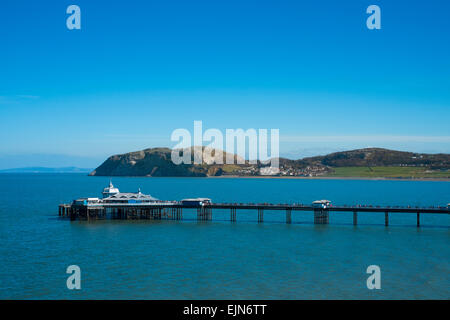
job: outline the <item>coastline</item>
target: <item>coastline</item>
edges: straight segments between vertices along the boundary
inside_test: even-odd
[[[220,176],[209,176],[205,178],[216,178],[221,179],[226,178],[224,179],[231,178],[239,178],[262,179],[289,179],[312,180],[372,180],[377,181],[375,180],[392,181],[435,181],[450,182],[450,178],[417,178],[381,177],[343,177],[321,176],[310,177],[296,176],[249,176],[227,175]]]
[[[297,176],[246,176],[232,175],[210,176],[154,176],[130,176],[122,175],[118,176],[112,175],[92,175],[88,174],[87,176],[94,177],[111,177],[134,178],[187,178],[210,179],[235,179],[239,178],[248,179],[276,179],[299,180],[356,180],[379,181],[425,181],[446,182],[450,182],[450,178],[439,178],[435,177],[431,178],[421,177],[414,178],[388,177],[360,177],[356,176],[352,177],[351,176],[347,177],[318,176],[311,177]]]

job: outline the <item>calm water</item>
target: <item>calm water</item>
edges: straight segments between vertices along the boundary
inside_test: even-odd
[[[358,227],[352,227],[352,214],[331,214],[329,226],[314,226],[312,213],[293,213],[293,225],[285,225],[283,212],[265,212],[265,224],[256,224],[257,213],[237,212],[239,223],[228,223],[229,212],[214,212],[214,222],[196,222],[193,213],[184,213],[185,221],[129,221],[71,222],[57,218],[58,204],[82,196],[98,196],[110,179],[74,174],[0,174],[0,298],[37,299],[332,299],[450,299],[450,217],[422,215],[423,228],[415,228],[415,215],[391,214],[391,226],[384,228],[384,214],[358,214]],[[140,186],[142,191],[161,199],[180,199],[190,197],[210,197],[215,201],[252,202],[310,202],[317,199],[330,199],[336,204],[425,205],[444,205],[450,202],[450,182],[330,180],[159,178],[114,178],[112,182],[123,191],[135,192]],[[66,289],[66,267],[73,264],[79,265],[82,271],[82,291]],[[382,290],[368,290],[366,286],[366,267],[373,264],[380,265]]]

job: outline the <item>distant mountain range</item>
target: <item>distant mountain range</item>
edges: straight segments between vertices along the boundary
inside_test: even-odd
[[[41,167],[25,167],[21,168],[17,168],[7,169],[0,170],[0,173],[88,173],[92,171],[92,169],[88,168],[66,167],[55,168]]]
[[[94,168],[105,159],[105,156],[78,156],[74,155],[34,153],[12,154],[8,154],[0,153],[0,170],[3,170],[13,168],[27,168],[31,167],[60,168],[72,167],[83,168]]]
[[[442,175],[442,171],[447,172],[450,168],[450,154],[427,154],[397,151],[379,148],[367,148],[333,153],[327,155],[311,157],[295,160],[280,158],[280,176],[327,176],[342,172],[339,168],[368,167],[373,174],[371,167],[393,167],[389,174],[394,176],[398,173],[400,177],[406,170],[394,168],[417,168],[413,170],[407,169],[408,174],[415,175],[419,172],[424,174],[437,171]],[[186,177],[199,177],[228,175],[245,176],[260,176],[260,169],[264,167],[262,163],[251,164],[247,161],[243,164],[208,164],[208,158],[201,164],[187,164],[175,165],[171,160],[171,148],[152,148],[140,151],[111,156],[101,165],[89,174],[93,176],[132,176],[165,177],[173,176]],[[205,149],[191,148],[192,153],[191,160],[195,153]],[[236,155],[232,156],[237,159]]]

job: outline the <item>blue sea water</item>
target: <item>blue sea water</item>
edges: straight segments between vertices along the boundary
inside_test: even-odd
[[[283,212],[265,212],[264,224],[257,224],[257,212],[237,212],[238,223],[229,223],[229,211],[215,211],[211,222],[196,222],[194,213],[184,212],[185,221],[101,221],[91,222],[62,220],[57,217],[58,204],[83,196],[100,196],[101,189],[110,182],[107,177],[89,177],[82,174],[0,174],[0,299],[450,299],[450,216],[422,215],[422,228],[415,228],[416,216],[412,214],[390,214],[390,227],[384,227],[384,214],[359,213],[357,227],[352,226],[352,213],[331,214],[329,225],[314,225],[312,212],[293,212],[293,224],[287,226]],[[320,180],[224,178],[113,178],[113,183],[123,191],[135,192],[140,187],[143,192],[165,200],[175,200],[190,197],[208,197],[217,202],[245,202],[308,203],[318,199],[328,199],[337,204],[421,205],[446,205],[450,200],[450,182],[420,181]],[[66,267],[75,264],[81,267],[81,290],[68,290],[66,286]],[[369,290],[366,285],[368,265],[378,265],[381,269],[381,290]]]

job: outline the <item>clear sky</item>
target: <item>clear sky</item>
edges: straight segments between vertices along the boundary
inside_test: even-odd
[[[159,146],[173,147],[169,134],[178,127],[193,130],[193,120],[202,120],[204,128],[263,128],[280,130],[280,154],[295,157],[344,149],[375,146],[422,152],[450,152],[450,1],[355,0],[289,1],[207,0],[123,1],[73,0],[41,1],[1,0],[0,8],[0,167],[14,167],[18,156],[55,155],[72,157],[74,165],[96,165],[108,155]],[[66,9],[71,3],[81,7],[81,30],[68,30],[66,26]],[[371,3],[381,7],[381,30],[368,30],[366,9]],[[35,165],[46,165],[40,159]],[[92,161],[82,162],[83,157]]]

